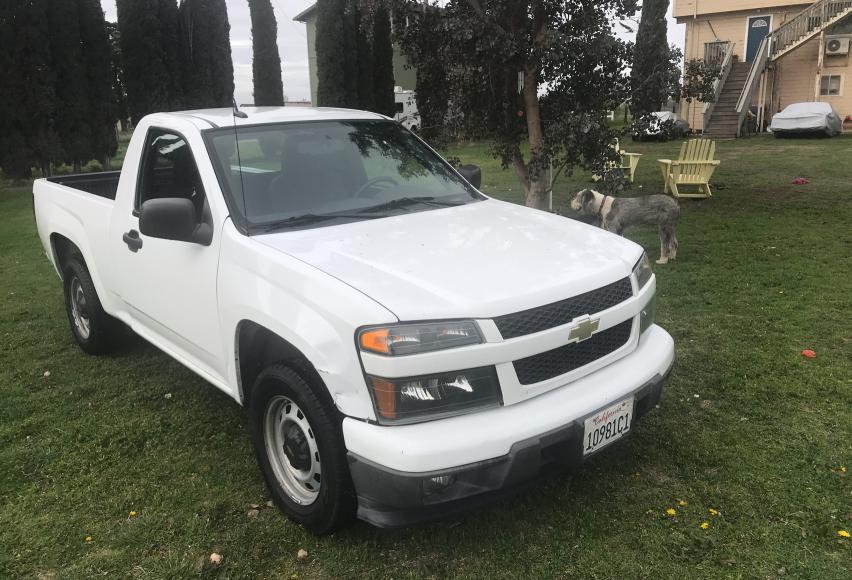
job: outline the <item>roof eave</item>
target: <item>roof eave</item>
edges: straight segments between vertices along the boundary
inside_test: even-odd
[[[293,21],[301,22],[305,23],[310,15],[315,11],[317,7],[316,3],[315,3],[304,10],[298,14],[293,18]]]

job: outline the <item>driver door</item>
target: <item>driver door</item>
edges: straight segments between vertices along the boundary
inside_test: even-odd
[[[116,278],[120,296],[132,321],[133,329],[142,336],[182,357],[213,378],[224,380],[225,368],[219,322],[217,296],[217,272],[220,242],[220,228],[215,228],[205,191],[192,150],[186,139],[176,131],[151,127],[147,134],[136,184],[135,200],[122,221],[121,231],[114,233],[121,241],[117,258],[114,262],[121,271]],[[208,223],[214,230],[210,245],[151,237],[140,233],[139,212],[146,201],[159,198],[184,198],[193,201],[198,222]]]

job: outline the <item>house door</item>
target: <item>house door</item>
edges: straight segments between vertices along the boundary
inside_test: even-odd
[[[749,17],[747,21],[746,56],[746,62],[751,62],[755,57],[762,41],[771,31],[772,15],[763,16]]]

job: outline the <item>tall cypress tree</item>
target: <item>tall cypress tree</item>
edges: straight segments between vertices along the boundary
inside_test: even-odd
[[[156,17],[158,22],[161,41],[164,45],[161,56],[162,60],[163,75],[169,84],[170,91],[168,104],[169,108],[160,110],[178,110],[186,108],[186,101],[183,86],[183,75],[181,45],[180,17],[177,0],[158,0]]]
[[[106,166],[107,159],[115,154],[117,147],[117,141],[115,127],[116,116],[113,103],[112,56],[109,37],[103,11],[99,0],[77,0],[79,7],[80,37],[88,87],[88,118],[91,131],[91,147],[89,157],[103,161]]]
[[[229,34],[230,28],[225,0],[183,0],[180,6],[184,91],[187,108],[205,108],[231,106],[234,91],[233,68]]]
[[[111,56],[112,86],[112,104],[114,113],[117,119],[121,124],[122,130],[127,130],[127,122],[129,118],[129,114],[122,62],[122,56],[120,46],[120,34],[117,24],[108,21],[106,25],[109,37]]]
[[[174,0],[116,0],[120,40],[129,111],[134,125],[147,113],[176,110],[182,108],[183,101],[179,54],[179,24],[177,7]]]
[[[50,0],[48,4],[48,15],[49,41],[55,75],[55,88],[57,101],[62,104],[62,112],[54,117],[63,152],[63,160],[76,165],[91,158],[92,128],[88,118],[91,109],[86,68],[83,57],[80,22],[77,2],[66,0]]]
[[[345,106],[349,108],[359,108],[359,93],[358,44],[357,15],[360,11],[356,0],[346,0],[344,8],[343,24],[344,30],[343,42],[344,54],[344,76]]]
[[[345,85],[344,21],[344,0],[317,0],[316,50],[318,82],[317,95],[317,105],[327,107],[346,107],[348,102]]]
[[[15,41],[14,34],[15,30],[13,21],[14,15],[12,4],[4,1],[0,6],[0,112],[0,164],[0,169],[10,162],[10,153],[14,146],[11,139],[14,121],[12,116],[19,113],[17,109],[15,96],[13,92],[14,75],[15,75],[13,55]]]
[[[669,76],[671,56],[667,38],[667,25],[666,14],[670,0],[644,0],[642,8],[640,24],[638,28],[631,74],[631,109],[637,118],[659,110],[671,91],[671,82]]]
[[[373,63],[374,111],[387,116],[393,117],[395,113],[395,103],[393,63],[394,51],[391,36],[391,29],[389,13],[384,4],[379,4],[374,14],[373,33],[373,51],[374,59]]]
[[[59,157],[61,150],[54,122],[57,104],[55,91],[56,81],[49,44],[44,40],[49,36],[48,15],[49,0],[31,0],[20,3],[3,3],[0,21],[3,25],[0,31],[0,46],[8,60],[9,68],[5,67],[0,88],[4,107],[2,111],[6,126],[0,137],[0,163],[7,174],[17,177],[30,177],[32,165],[38,166],[45,175],[49,173],[51,161]]]
[[[447,65],[448,59],[444,54],[446,46],[444,25],[439,9],[425,8],[420,16],[412,21],[406,33],[408,42],[413,44],[415,49],[407,52],[409,63],[416,68],[416,101],[420,119],[418,133],[427,141],[434,144],[440,143],[445,136],[444,128],[449,104],[449,87]]]
[[[253,69],[254,104],[258,106],[280,106],[284,104],[283,86],[281,70],[281,62],[277,42],[277,23],[270,0],[248,0],[252,25]]]
[[[356,33],[358,80],[357,84],[358,92],[358,101],[357,108],[364,110],[372,111],[375,105],[374,98],[373,73],[373,52],[370,32],[369,28],[370,20],[364,17],[360,9],[355,12],[355,23]]]

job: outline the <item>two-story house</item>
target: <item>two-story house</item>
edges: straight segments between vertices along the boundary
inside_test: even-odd
[[[796,102],[823,101],[831,103],[842,117],[852,113],[852,82],[850,55],[852,40],[852,1],[824,0],[809,1],[771,0],[673,0],[673,14],[679,23],[685,25],[685,59],[716,60],[722,67],[722,76],[717,84],[716,94],[706,102],[682,103],[682,114],[694,129],[714,137],[734,137],[742,133],[747,122],[760,126],[770,120],[771,116],[788,105]]]

